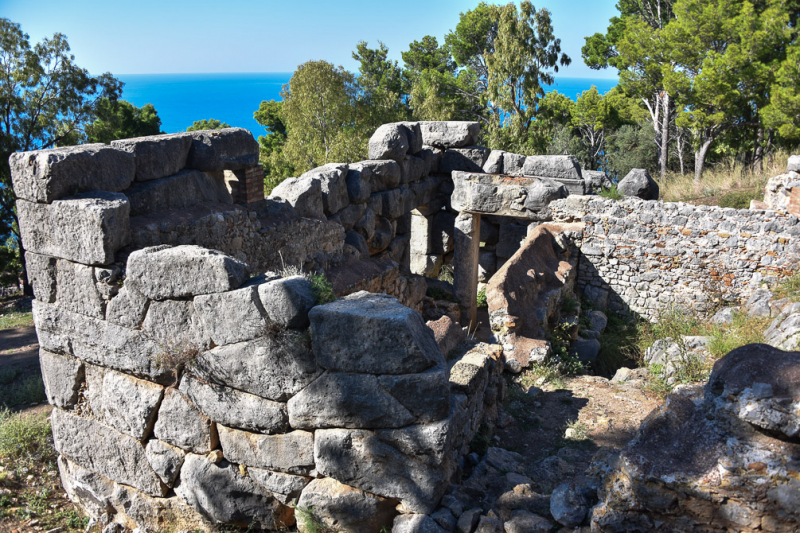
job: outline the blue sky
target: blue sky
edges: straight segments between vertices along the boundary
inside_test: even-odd
[[[359,40],[365,40],[375,47],[380,38],[389,48],[391,57],[400,61],[400,52],[407,49],[409,43],[426,35],[436,36],[439,40],[457,24],[460,12],[473,8],[479,1],[449,0],[403,0],[399,1],[365,0],[315,1],[233,0],[224,3],[219,0],[137,0],[130,2],[115,0],[0,0],[0,15],[20,24],[33,43],[58,31],[67,36],[77,63],[95,74],[107,71],[117,74],[147,73],[242,72],[293,72],[298,64],[311,59],[324,59],[355,72],[357,66],[350,56]],[[562,50],[572,57],[572,65],[559,74],[572,77],[615,77],[616,70],[593,71],[584,65],[579,53],[585,36],[605,31],[609,18],[615,14],[615,0],[534,0],[536,8],[548,8],[552,13],[556,36],[562,40]]]

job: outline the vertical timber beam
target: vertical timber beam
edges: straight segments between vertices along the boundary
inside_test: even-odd
[[[480,214],[464,213],[459,214],[455,221],[454,234],[454,286],[456,297],[461,307],[461,315],[460,319],[461,325],[469,327],[471,331],[477,328],[477,294],[478,272],[480,245]]]

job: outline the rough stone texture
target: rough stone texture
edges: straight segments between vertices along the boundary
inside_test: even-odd
[[[227,128],[215,130],[208,130],[189,132],[192,137],[192,141],[185,167],[206,172],[211,171],[238,170],[258,165],[259,146],[257,142],[249,131],[243,128]]]
[[[379,385],[378,377],[371,375],[327,372],[288,401],[288,409],[290,425],[295,428],[308,429],[337,427],[350,428],[373,428],[402,427],[414,422],[415,418],[402,404]]]
[[[553,528],[553,523],[545,518],[525,510],[517,510],[512,513],[511,519],[504,524],[504,529],[505,533],[549,533]]]
[[[311,481],[303,491],[298,502],[298,509],[312,510],[313,518],[333,530],[357,533],[373,533],[384,528],[390,528],[395,514],[396,500],[383,498],[343,484],[332,478],[322,478]],[[316,530],[301,511],[297,513],[298,529],[301,533],[312,533]]]
[[[197,296],[194,300],[194,307],[205,331],[218,346],[251,340],[266,333],[268,324],[259,294],[262,285],[251,285],[236,290],[206,295]]]
[[[133,182],[135,170],[134,156],[101,143],[35,151],[13,153],[9,158],[13,188],[18,198],[33,202],[50,203],[61,198],[88,191],[103,191],[118,192],[124,190]]]
[[[408,155],[400,162],[401,170],[401,184],[407,184],[419,181],[424,176],[427,174],[426,169],[426,162],[421,158],[414,156]]]
[[[200,380],[187,373],[182,379],[179,389],[207,417],[219,423],[230,427],[265,433],[277,433],[285,430],[288,425],[288,418],[285,404],[264,399],[255,395]]]
[[[130,224],[129,220],[130,204],[124,194],[94,191],[54,201],[52,204],[39,204],[20,199],[16,203],[21,236],[27,250],[36,253],[58,257],[89,265],[101,265],[113,263],[115,252],[130,242]]]
[[[218,203],[232,203],[232,198],[225,185],[224,181],[203,172],[195,170],[184,170],[174,175],[142,183],[138,183],[125,191],[131,205],[131,216],[138,216],[147,215],[167,210],[188,208],[205,202]]]
[[[477,122],[461,121],[424,121],[419,123],[422,135],[422,139],[423,145],[444,149],[461,147],[473,145],[477,142],[480,131],[480,124]]]
[[[166,495],[166,488],[148,463],[143,446],[136,440],[94,420],[79,417],[54,408],[51,419],[55,447],[58,452],[78,464],[117,482],[132,486],[152,496],[160,497]],[[90,438],[75,438],[75,435],[85,435]]]
[[[419,514],[403,514],[396,517],[393,523],[392,530],[393,533],[443,533],[444,531],[430,516]]]
[[[284,401],[301,390],[314,380],[319,373],[307,333],[287,330],[249,341],[215,348],[200,354],[193,363],[192,371],[205,380],[234,388],[276,401]]]
[[[48,303],[54,303],[56,298],[56,258],[25,251],[26,271],[29,283],[31,284],[35,296],[37,300]]]
[[[181,482],[175,489],[176,494],[212,522],[222,524],[231,524],[246,527],[256,524],[267,529],[284,528],[293,525],[290,511],[286,509],[265,490],[248,477],[242,476],[237,467],[225,461],[216,464],[207,462],[203,457],[188,453],[181,471]]]
[[[99,367],[90,367],[86,370],[88,389],[85,394],[95,418],[140,441],[144,441],[151,432],[157,411],[162,398],[163,388],[147,381],[131,377],[123,373]]]
[[[584,521],[589,507],[589,502],[580,487],[576,487],[573,483],[565,483],[558,486],[553,492],[550,502],[550,510],[553,517],[560,524],[567,527],[577,527]]]
[[[454,266],[454,280],[453,285],[456,298],[461,306],[461,312],[460,321],[461,325],[473,329],[477,324],[477,282],[480,246],[480,236],[481,216],[477,214],[461,213],[457,216],[454,226],[454,232],[455,250],[453,262]]]
[[[792,171],[796,172],[800,172],[800,155],[793,155],[789,157],[787,165],[787,173]]]
[[[425,324],[434,332],[435,339],[442,353],[446,356],[466,339],[466,334],[462,327],[457,324],[451,317],[446,315],[435,321],[430,321]]]
[[[308,277],[297,275],[268,282],[258,286],[259,299],[271,321],[285,328],[303,328],[309,325],[308,313],[317,302]]]
[[[613,184],[603,171],[597,171],[582,169],[581,173],[582,173],[585,183],[585,189],[587,193],[592,193],[599,194],[602,190],[610,188]]]
[[[94,272],[94,268],[65,260],[59,259],[56,265],[56,301],[59,306],[70,311],[101,319],[105,318],[105,302],[97,288]]]
[[[351,204],[361,204],[366,202],[372,191],[371,187],[372,181],[372,169],[360,163],[350,164],[345,180],[348,196]]]
[[[490,154],[490,150],[483,147],[472,146],[461,148],[450,148],[445,151],[439,163],[439,171],[442,173],[451,173],[455,171],[459,171],[474,172],[478,173],[483,172],[482,168]]]
[[[380,374],[395,374],[420,372],[444,362],[444,358],[439,350],[432,333],[425,325],[419,313],[409,309],[390,296],[372,294],[362,291],[325,305],[313,308],[309,315],[311,323],[311,335],[314,340],[314,352],[320,365],[328,370]]]
[[[324,218],[325,214],[323,205],[322,186],[319,180],[295,178],[293,177],[285,180],[275,187],[269,197],[283,199],[291,205],[299,216],[315,218]]]
[[[192,135],[185,133],[175,133],[177,134],[157,135],[111,141],[111,147],[133,154],[135,161],[135,181],[146,181],[161,178],[175,174],[185,166],[192,140]]]
[[[310,481],[308,477],[271,471],[258,468],[248,469],[249,475],[256,483],[270,492],[282,503],[295,507],[303,489]]]
[[[396,161],[390,160],[368,160],[358,163],[371,172],[371,193],[376,193],[392,189],[400,185],[402,171],[400,166]]]
[[[505,152],[501,150],[491,150],[491,151],[483,166],[483,172],[490,174],[503,174],[503,161]]]
[[[185,450],[200,454],[207,453],[216,447],[218,440],[213,422],[205,416],[178,391],[170,388],[165,391],[164,397],[158,412],[158,416],[154,429],[154,437]]]
[[[787,211],[791,210],[793,190],[800,188],[800,170],[787,170],[787,173],[776,176],[770,178],[765,186],[764,203],[768,209]]]
[[[172,487],[177,478],[186,455],[182,450],[178,448],[156,439],[152,439],[147,442],[145,449],[145,454],[150,465],[166,486]]]
[[[382,125],[374,132],[369,141],[368,147],[370,160],[378,160],[391,159],[400,162],[409,150],[409,145],[407,131],[405,127],[399,123],[392,123]]]
[[[249,277],[248,266],[220,252],[192,245],[170,247],[166,246],[147,248],[133,252],[128,258],[127,267],[127,283],[141,293],[149,298],[158,300],[223,292],[238,288]]]
[[[574,156],[556,155],[538,155],[534,156],[527,156],[523,167],[522,174],[526,176],[533,176],[551,178],[560,178],[582,180],[580,165]]]
[[[659,187],[649,174],[646,169],[632,169],[617,185],[617,190],[626,196],[638,197],[643,200],[657,200],[659,196]]]
[[[156,342],[165,352],[190,352],[205,349],[210,346],[210,339],[204,330],[200,319],[195,311],[195,307],[193,301],[175,300],[168,300],[164,301],[151,301],[142,325],[142,331]]]
[[[300,180],[316,180],[320,182],[323,205],[323,211],[326,216],[332,216],[348,205],[349,201],[346,178],[348,171],[348,164],[330,163],[307,172],[300,177]]]
[[[548,179],[502,176],[456,171],[452,173],[455,189],[452,196],[452,206],[456,211],[498,215],[520,218],[539,219],[539,211],[553,201],[567,196],[566,191],[560,183]]]
[[[218,426],[221,446],[226,459],[239,464],[283,472],[304,475],[309,473],[314,467],[314,434],[298,430],[283,434],[275,435],[261,435]]]
[[[580,361],[586,363],[594,363],[599,355],[601,344],[599,340],[592,338],[586,339],[578,336],[578,339],[573,342],[570,349],[570,353]]]
[[[72,408],[78,400],[78,393],[84,378],[84,369],[83,364],[80,360],[73,357],[51,353],[40,347],[39,354],[40,366],[47,399],[50,404],[62,408]]]
[[[111,299],[106,306],[106,320],[110,323],[130,328],[137,328],[142,325],[147,308],[147,298],[136,290],[124,285],[119,291],[116,296]]]
[[[395,398],[417,418],[417,423],[427,423],[437,421],[446,417],[450,410],[450,397],[448,389],[448,375],[444,365],[422,373],[401,375],[385,375],[378,378],[381,386]],[[393,427],[387,424],[383,428]]]

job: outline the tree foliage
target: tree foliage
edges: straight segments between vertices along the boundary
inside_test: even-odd
[[[229,128],[230,125],[217,119],[209,118],[210,119],[205,119],[194,121],[192,125],[188,127],[186,131],[197,131],[219,129]]]
[[[96,119],[84,127],[85,142],[94,143],[109,143],[114,140],[152,135],[157,135],[161,133],[161,121],[153,105],[149,103],[140,108],[124,100],[112,100],[104,97],[98,101],[95,112]]]

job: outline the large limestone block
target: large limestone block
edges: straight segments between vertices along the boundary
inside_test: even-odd
[[[269,197],[270,199],[279,198],[284,200],[292,206],[297,214],[302,217],[317,218],[325,218],[321,183],[317,180],[291,177],[286,179],[273,189]]]
[[[238,288],[250,276],[247,265],[220,252],[192,245],[173,246],[157,246],[135,251],[128,258],[126,283],[142,294],[152,299],[158,300],[224,292]]]
[[[259,485],[273,494],[275,498],[285,504],[295,506],[303,488],[309,483],[310,479],[309,477],[277,472],[259,468],[249,468],[248,472],[251,478]]]
[[[422,135],[422,140],[424,145],[442,149],[455,148],[473,145],[478,141],[478,137],[480,133],[480,125],[478,122],[460,121],[424,121],[419,123]]]
[[[574,156],[564,155],[536,155],[534,156],[527,156],[523,168],[523,174],[527,176],[532,176],[552,178],[561,178],[581,180],[582,176],[579,162]]]
[[[238,170],[258,165],[259,147],[257,142],[249,131],[243,128],[226,128],[215,130],[207,130],[191,132],[192,141],[185,167],[206,172],[211,171]]]
[[[301,176],[299,180],[316,180],[320,182],[322,197],[324,214],[328,217],[334,215],[349,204],[349,199],[346,179],[348,172],[348,164],[330,163],[323,166],[310,170]]]
[[[343,484],[332,478],[314,479],[303,491],[298,502],[297,526],[300,533],[312,533],[317,530],[312,527],[316,520],[334,531],[346,531],[354,533],[374,533],[384,529],[389,530],[395,515],[396,500],[383,498]],[[308,510],[313,516],[305,516],[302,509]]]
[[[424,159],[412,155],[408,155],[400,162],[401,170],[401,184],[407,184],[419,181],[423,176],[427,174],[426,169],[426,163]]]
[[[283,434],[273,435],[263,435],[232,429],[222,426],[218,426],[221,446],[226,459],[239,464],[283,472],[304,475],[310,473],[314,468],[314,434],[306,431],[297,430]]]
[[[27,277],[29,282],[33,289],[34,295],[39,301],[50,303],[55,302],[56,296],[56,267],[57,259],[53,257],[38,254],[26,251],[25,256]]]
[[[125,194],[94,191],[55,201],[51,204],[39,204],[20,199],[16,203],[22,240],[27,250],[36,253],[58,257],[89,265],[101,265],[113,263],[115,252],[130,242],[130,204]]]
[[[402,174],[402,170],[400,166],[396,161],[390,160],[366,160],[359,163],[365,168],[369,169],[371,173],[371,193],[376,193],[395,188],[400,185]]]
[[[137,291],[129,286],[123,286],[116,295],[110,300],[106,306],[106,320],[113,324],[119,325],[128,328],[137,328],[142,325],[147,308],[147,298]]]
[[[205,349],[210,346],[210,340],[201,323],[200,319],[195,311],[195,307],[193,301],[177,300],[167,300],[150,302],[147,313],[142,325],[142,331],[150,337],[165,350],[178,351],[188,350],[192,351]]]
[[[176,174],[143,183],[138,183],[125,191],[131,203],[131,216],[141,216],[168,210],[188,208],[206,202],[228,204],[232,203],[232,198],[223,181],[203,172],[195,170],[184,170]]]
[[[422,373],[401,375],[385,375],[378,378],[380,385],[406,408],[417,419],[417,423],[426,423],[436,421],[446,417],[450,410],[450,391],[446,367],[441,366]],[[386,425],[382,427],[392,427]]]
[[[63,259],[58,259],[56,267],[56,301],[58,306],[70,311],[101,319],[105,318],[106,303],[98,291],[93,267],[71,262]]]
[[[213,422],[205,416],[177,390],[170,388],[165,391],[164,397],[158,412],[158,416],[154,429],[154,437],[185,450],[200,454],[207,453],[216,447],[218,440]]]
[[[185,133],[147,136],[111,141],[111,147],[132,154],[135,159],[135,181],[146,181],[156,179],[175,174],[185,166],[192,140],[191,134]]]
[[[512,177],[457,171],[452,174],[455,187],[451,199],[453,209],[458,211],[476,213],[498,215],[520,218],[537,219],[540,211],[552,201],[567,196],[565,188],[559,183],[553,180],[528,177]]]
[[[483,172],[483,167],[490,154],[490,150],[484,147],[472,146],[461,148],[452,148],[445,151],[439,164],[439,172],[444,173],[450,173],[454,171]]]
[[[318,471],[325,476],[331,477],[343,483],[384,497],[399,499],[408,512],[427,513],[432,511],[443,494],[448,482],[443,468],[433,467],[401,452],[377,438],[373,432],[365,430],[333,429],[322,429],[315,432],[314,454]]]
[[[394,297],[361,291],[331,303],[313,308],[309,315],[314,349],[319,364],[326,369],[344,372],[383,374],[401,374],[421,372],[444,362],[444,358],[439,350],[432,332],[425,325],[419,313],[404,306]]]
[[[181,482],[175,489],[176,494],[212,522],[220,524],[230,524],[245,527],[255,526],[271,530],[285,528],[292,525],[291,512],[251,479],[242,475],[236,466],[226,461],[215,463],[208,462],[203,456],[188,454],[181,470]]]
[[[340,211],[328,220],[341,224],[345,230],[345,231],[350,230],[357,224],[366,211],[366,205],[362,203],[363,204],[350,205]]]
[[[13,187],[18,198],[39,203],[50,203],[61,198],[88,191],[103,191],[118,192],[124,190],[133,182],[135,170],[134,157],[130,154],[104,144],[99,143],[86,145],[63,147],[53,149],[13,153],[9,158]]]
[[[408,154],[417,154],[423,150],[423,142],[421,128],[419,122],[405,121],[397,123],[404,127],[409,146]]]
[[[491,151],[483,166],[483,172],[491,174],[503,174],[503,161],[505,152],[501,150],[491,150]]]
[[[353,204],[361,204],[366,202],[371,193],[372,172],[371,168],[360,163],[349,164],[348,172],[345,180],[350,203]]]
[[[789,157],[787,165],[787,172],[795,172],[800,173],[800,155],[793,155]]]
[[[86,393],[93,414],[108,425],[140,441],[144,441],[151,432],[163,393],[163,387],[113,370],[90,366],[87,372],[88,389]]]
[[[400,162],[409,150],[409,143],[407,129],[400,123],[381,124],[376,130],[369,140],[368,148],[369,152],[369,159],[374,160],[391,159]]]
[[[255,340],[218,347],[200,354],[193,362],[193,371],[205,380],[228,386],[275,401],[285,401],[313,381],[319,373],[308,336],[305,332],[287,330],[282,332],[277,332]]]
[[[632,169],[617,185],[618,190],[626,196],[632,196],[640,198],[644,200],[657,200],[659,196],[659,186],[653,179],[645,169]]]
[[[147,443],[145,449],[145,453],[150,465],[166,486],[172,487],[177,478],[184,461],[186,454],[183,450],[156,439],[150,439]]]
[[[266,333],[268,324],[259,296],[259,286],[249,285],[240,289],[218,293],[194,297],[194,307],[202,323],[205,332],[209,334],[214,343],[219,346],[251,340]]]
[[[507,152],[505,152],[503,156],[503,173],[507,175],[522,175],[526,156],[524,155]]]
[[[309,279],[301,275],[297,275],[274,280],[258,286],[258,294],[261,303],[271,321],[285,328],[303,328],[309,326],[308,313],[317,302]]]
[[[139,441],[97,421],[76,416],[56,408],[52,413],[51,420],[55,448],[61,454],[77,464],[117,482],[132,486],[151,496],[161,497],[166,494],[166,488],[147,460],[144,448]]]
[[[294,428],[307,429],[339,427],[354,428],[374,428],[401,427],[414,422],[415,418],[406,408],[384,389],[380,385],[377,377],[372,375],[336,373],[327,372],[288,401],[289,424]]]
[[[62,408],[69,408],[75,405],[78,399],[78,393],[84,378],[84,365],[79,359],[69,356],[51,353],[40,347],[39,354],[40,366],[47,399],[50,404]]]
[[[33,301],[33,314],[41,347],[52,352],[76,356],[85,361],[125,372],[156,381],[169,380],[169,370],[159,368],[156,362],[163,350],[160,346],[141,331],[118,326],[105,321],[70,312],[54,305]]]
[[[285,404],[268,400],[245,392],[200,380],[189,374],[185,374],[182,379],[179,389],[202,413],[211,419],[219,423],[230,427],[265,433],[274,433],[283,431],[287,428],[288,418]]]

